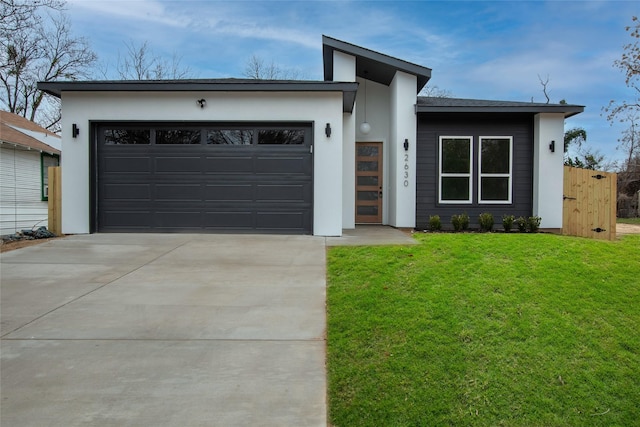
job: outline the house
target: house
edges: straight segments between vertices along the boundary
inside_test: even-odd
[[[542,228],[561,229],[564,119],[583,111],[583,106],[417,97],[431,76],[431,69],[323,35],[324,81],[272,81],[227,79],[158,81],[81,81],[40,83],[39,89],[62,99],[63,135],[63,233],[120,232],[242,232],[293,233],[336,236],[360,223],[378,223],[405,228],[425,228],[430,215],[439,214],[446,225],[452,214],[467,212],[474,221],[480,212],[542,217]]]
[[[5,111],[0,111],[0,235],[12,234],[23,229],[31,229],[36,226],[47,226],[48,214],[48,195],[47,179],[48,166],[58,166],[60,155],[60,137],[21,116]]]

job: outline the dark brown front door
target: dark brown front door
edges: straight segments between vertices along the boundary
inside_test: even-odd
[[[383,166],[382,155],[382,143],[378,142],[358,142],[356,145],[356,223],[382,223],[382,170]]]

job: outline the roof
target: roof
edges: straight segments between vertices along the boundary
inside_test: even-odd
[[[323,35],[323,49],[324,79],[329,81],[333,79],[333,51],[339,51],[356,57],[356,76],[364,78],[388,86],[390,85],[397,70],[417,76],[417,94],[424,87],[431,77],[431,69],[361,47]]]
[[[58,142],[61,138],[54,133],[19,115],[4,111],[0,111],[0,144],[10,144],[24,148],[31,149],[52,154],[60,155],[61,151],[42,141],[51,138],[55,138]]]
[[[510,113],[564,113],[565,117],[569,117],[583,112],[585,107],[580,105],[564,104],[554,104],[527,102],[521,102],[490,100],[467,99],[435,97],[417,97],[416,112],[454,112],[458,113],[479,112],[484,112],[497,113],[501,112]]]
[[[37,88],[60,99],[62,92],[73,92],[128,91],[132,92],[207,91],[219,92],[223,91],[250,92],[343,92],[343,111],[351,113],[353,110],[358,84],[354,82],[336,82],[292,80],[268,80],[227,78],[229,79],[195,79],[173,80],[125,80],[103,81],[75,81],[39,82]]]

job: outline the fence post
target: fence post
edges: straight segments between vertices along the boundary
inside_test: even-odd
[[[49,231],[58,236],[62,234],[61,219],[61,167],[48,167],[48,227]]]

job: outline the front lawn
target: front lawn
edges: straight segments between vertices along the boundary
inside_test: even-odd
[[[612,242],[543,234],[442,234],[419,234],[420,246],[336,247],[328,251],[328,359],[330,424],[337,427],[368,426],[586,426],[637,425],[640,413],[640,236],[634,235]]]

